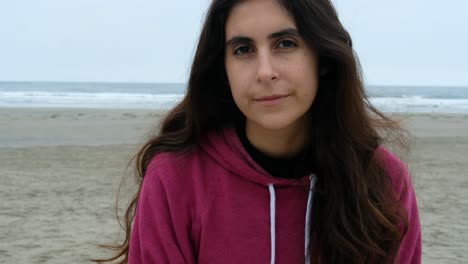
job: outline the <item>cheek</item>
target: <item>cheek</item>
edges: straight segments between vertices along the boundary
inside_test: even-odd
[[[317,93],[318,87],[318,76],[316,73],[316,69],[311,65],[306,65],[302,64],[304,67],[298,67],[294,69],[292,78],[295,80],[294,86],[297,87],[296,91],[297,99],[300,104],[304,106],[308,105],[309,107],[314,101]]]
[[[318,88],[318,82],[319,78],[318,73],[316,61],[312,59],[305,57],[301,62],[296,64],[296,68],[292,69],[293,77],[298,83],[296,84],[301,88],[299,92],[306,96],[315,96],[316,92]]]
[[[231,84],[231,92],[234,100],[237,106],[240,107],[240,105],[242,102],[241,98],[242,98],[240,91],[236,87]]]
[[[249,94],[249,88],[248,76],[246,76],[245,71],[242,71],[242,69],[234,68],[231,67],[226,69],[231,92],[236,102],[237,103],[248,98]]]
[[[231,92],[234,100],[239,109],[243,110],[247,108],[249,103],[249,98],[250,98],[247,91],[241,86],[242,87],[236,86],[231,86]]]
[[[236,104],[241,110],[245,108],[248,103],[248,92],[246,88],[247,86],[244,81],[237,76],[228,75],[228,77],[231,93]]]

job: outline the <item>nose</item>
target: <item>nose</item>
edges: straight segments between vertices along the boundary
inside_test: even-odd
[[[267,51],[263,52],[259,52],[258,54],[257,69],[257,80],[260,82],[269,82],[278,78],[278,72],[275,66],[273,56]]]

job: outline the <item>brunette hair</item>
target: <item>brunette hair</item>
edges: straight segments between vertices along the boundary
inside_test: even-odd
[[[368,100],[365,92],[358,60],[353,50],[350,36],[341,23],[330,0],[277,0],[294,20],[300,35],[311,49],[319,56],[320,77],[318,91],[310,110],[309,160],[314,166],[318,178],[311,223],[311,236],[314,240],[313,259],[318,263],[396,263],[401,241],[407,229],[407,221],[404,209],[392,187],[391,180],[383,168],[374,158],[375,149],[394,134],[401,146],[407,145],[402,130],[397,123],[377,110]],[[206,132],[244,118],[232,97],[225,69],[225,24],[231,9],[242,0],[213,0],[207,14],[199,39],[190,74],[187,93],[179,104],[172,109],[163,120],[159,132],[149,140],[133,158],[139,187],[124,216],[125,240],[118,246],[105,246],[117,251],[114,257],[96,262],[118,261],[118,263],[127,263],[132,224],[144,175],[151,159],[157,154],[163,152],[189,152]]]

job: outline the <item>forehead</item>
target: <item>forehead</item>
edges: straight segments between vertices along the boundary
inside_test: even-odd
[[[237,35],[250,36],[256,36],[261,37],[269,35],[273,32],[287,28],[296,28],[294,21],[287,11],[282,7],[278,1],[274,0],[245,0],[247,1],[242,1],[233,7],[228,17],[225,30],[227,39]]]

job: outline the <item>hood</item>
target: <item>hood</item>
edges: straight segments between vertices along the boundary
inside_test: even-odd
[[[227,170],[252,182],[266,186],[272,184],[277,187],[284,186],[294,186],[303,185],[308,186],[310,183],[310,175],[306,175],[299,179],[291,179],[277,178],[272,176],[262,168],[252,159],[243,146],[233,126],[229,126],[224,128],[210,131],[201,141],[201,147],[217,162]]]

